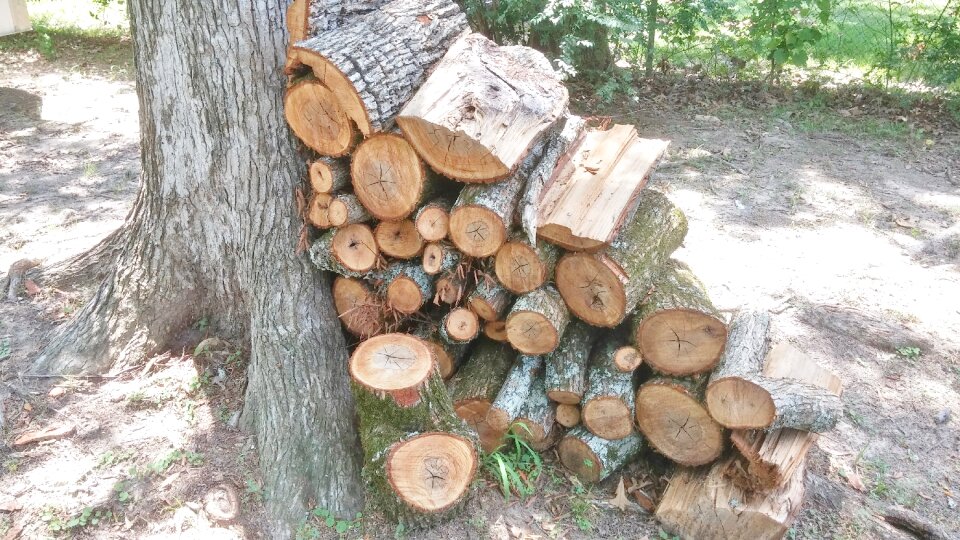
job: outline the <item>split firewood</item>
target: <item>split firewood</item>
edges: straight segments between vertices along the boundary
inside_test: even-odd
[[[431,322],[423,321],[413,329],[412,334],[420,338],[430,348],[442,378],[446,380],[453,376],[464,359],[468,350],[468,345],[464,343],[451,343],[443,339],[440,333],[440,326]]]
[[[489,321],[484,324],[484,335],[488,338],[494,341],[507,344],[509,343],[506,332],[506,325],[505,321]]]
[[[506,320],[506,328],[508,339],[513,347],[526,354],[538,355],[552,352],[557,346],[570,320],[570,315],[560,295],[554,287],[548,285],[529,293],[520,296],[511,308]]]
[[[365,455],[363,475],[371,501],[391,519],[412,526],[421,526],[450,515],[458,509],[468,491],[477,469],[478,458],[473,434],[456,415],[449,395],[438,372],[429,349],[420,339],[406,334],[384,334],[361,343],[350,358],[349,371],[354,384],[361,442]]]
[[[556,408],[546,396],[542,369],[534,378],[530,388],[529,396],[511,426],[512,432],[535,447],[541,450],[548,439],[554,427]]]
[[[553,276],[555,266],[561,251],[554,245],[541,241],[532,243],[525,238],[522,232],[517,232],[511,236],[510,240],[503,244],[497,252],[495,262],[495,271],[498,279],[506,289],[515,294],[522,294],[533,291],[541,286]]]
[[[522,355],[518,356],[490,408],[487,417],[487,422],[493,429],[506,431],[521,412],[530,395],[534,378],[543,370],[543,358],[536,356]]]
[[[753,491],[766,491],[782,485],[792,476],[794,470],[802,464],[808,451],[818,438],[818,434],[802,430],[784,428],[768,431],[747,431],[735,430],[731,435],[732,442],[749,463],[747,469],[737,468],[732,479],[738,486]],[[788,343],[780,343],[771,348],[767,356],[763,373],[765,377],[794,379],[825,388],[840,396],[842,385],[840,378]]]
[[[684,263],[671,259],[662,268],[652,284],[652,291],[642,302],[633,315],[631,335],[647,364],[656,371],[669,375],[682,376],[707,372],[715,367],[723,351],[726,340],[726,326],[720,314],[710,301],[702,284]]]
[[[351,182],[349,161],[345,159],[335,159],[327,157],[322,157],[310,163],[309,170],[309,175],[311,188],[316,193],[331,193],[341,191],[348,187]]]
[[[428,177],[422,163],[410,145],[402,136],[392,133],[379,133],[365,140],[352,155],[351,168],[352,183],[355,194],[367,210],[378,219],[387,221],[404,219],[415,210],[423,198],[427,197],[433,186],[433,179]]]
[[[331,91],[317,80],[308,78],[287,89],[284,101],[285,119],[295,135],[309,147],[321,155],[335,157],[343,156],[351,150],[356,140],[353,126]]]
[[[436,275],[445,272],[453,271],[459,264],[461,260],[460,252],[447,242],[431,242],[424,247],[422,258],[422,264],[425,272],[430,275]]]
[[[332,92],[332,104],[338,105],[364,136],[390,128],[398,111],[411,97],[424,80],[428,71],[444,56],[450,46],[468,27],[466,17],[452,0],[394,0],[364,14],[346,18],[335,28],[317,33],[308,39],[293,44],[288,53],[292,66],[305,65],[312,69],[313,76]]]
[[[634,371],[640,364],[639,352],[633,347],[624,345],[625,340],[615,336],[608,336],[593,349],[588,369],[588,382],[582,398],[581,409],[581,422],[591,432],[606,439],[615,440],[627,437],[635,431],[633,425],[634,397]]]
[[[453,309],[444,316],[440,325],[439,332],[442,339],[448,343],[455,344],[461,344],[468,343],[478,337],[480,328],[479,320],[476,314],[468,309],[463,307],[458,307]]]
[[[566,161],[565,157],[571,147],[578,145],[585,132],[585,122],[581,117],[573,115],[567,115],[563,122],[562,128],[549,141],[544,151],[544,155],[529,176],[519,210],[520,218],[525,236],[532,245],[536,241],[538,225],[538,210],[543,189],[552,177],[556,167]]]
[[[773,429],[787,427],[816,432],[828,431],[834,427],[842,411],[842,404],[839,396],[827,389],[797,380],[765,377],[761,373],[767,349],[767,337],[770,321],[769,313],[742,309],[734,318],[729,327],[727,345],[706,390],[706,403],[711,416],[722,425],[735,429]]]
[[[764,540],[778,540],[783,538],[800,509],[804,491],[803,466],[796,469],[788,482],[780,488],[767,493],[753,494],[737,487],[723,474],[733,457],[719,462],[708,468],[679,468],[670,481],[656,512],[656,516],[666,531],[684,538],[696,538],[700,540],[727,540],[733,538]]]
[[[357,197],[353,194],[348,193],[335,196],[329,203],[327,208],[328,214],[328,221],[334,227],[341,227],[345,225],[370,221],[372,217],[363,206]]]
[[[616,125],[605,131],[589,131],[565,155],[544,187],[538,204],[537,233],[539,237],[569,250],[582,251],[596,251],[610,244],[616,237],[621,228],[632,219],[636,208],[636,199],[668,146],[668,141],[640,139],[633,125]]]
[[[556,267],[556,284],[565,302],[576,316],[595,326],[613,327],[622,322],[626,314],[633,311],[645,294],[660,265],[680,246],[687,232],[687,221],[682,212],[661,193],[647,189],[641,192],[636,213],[632,221],[626,225],[606,251],[597,254],[570,253],[562,257]]]
[[[440,174],[466,182],[490,182],[507,177],[516,169],[540,134],[554,124],[567,109],[568,92],[545,56],[532,48],[517,46],[501,47],[479,34],[468,34],[457,40],[397,117],[397,123],[425,161]]]
[[[513,299],[512,295],[497,282],[491,278],[480,276],[474,290],[467,298],[467,304],[472,311],[485,321],[500,320],[510,306]]]
[[[452,200],[445,198],[437,198],[428,202],[418,209],[415,218],[416,227],[422,237],[428,242],[436,242],[442,240],[447,237],[449,230],[449,215],[452,205]]]
[[[545,358],[546,392],[550,399],[562,404],[579,404],[586,388],[587,376],[587,369],[594,342],[599,338],[601,333],[596,329],[581,321],[577,320],[571,322],[564,333],[557,348]],[[577,415],[579,423],[579,411]]]
[[[420,310],[433,296],[433,280],[423,270],[421,265],[414,261],[399,261],[393,263],[375,276],[380,285],[380,291],[385,300],[387,306],[404,315],[410,315]]]
[[[379,256],[379,251],[372,232],[368,226],[363,224],[352,224],[345,227],[329,231],[314,242],[309,251],[311,259],[320,269],[351,277],[361,277],[374,268]]]
[[[381,221],[374,230],[374,237],[381,252],[388,256],[400,259],[412,259],[420,255],[423,248],[423,240],[418,233],[412,220],[405,219],[397,221]]]
[[[315,193],[311,198],[306,213],[307,221],[311,224],[318,228],[325,229],[332,227],[332,224],[329,218],[329,206],[333,199],[331,195],[327,193]]]
[[[362,280],[339,276],[334,281],[332,289],[335,308],[341,321],[348,332],[362,339],[367,339],[376,335],[383,333],[385,325],[382,302]]]
[[[487,452],[491,452],[500,445],[506,430],[493,428],[487,421],[487,416],[491,406],[511,370],[516,354],[509,346],[485,339],[481,339],[474,348],[469,357],[450,381],[451,394],[457,415],[461,418],[478,433],[482,448]]]
[[[567,428],[571,428],[581,423],[581,411],[579,405],[575,404],[569,404],[559,403],[557,404],[555,413],[557,423]]]
[[[643,448],[643,438],[635,432],[624,438],[615,440],[604,439],[592,433],[582,426],[577,426],[568,432],[558,445],[557,450],[561,463],[581,480],[587,482],[599,482],[635,458]]]
[[[637,426],[650,445],[661,454],[684,466],[698,466],[710,463],[717,459],[724,449],[725,431],[709,414],[703,403],[703,394],[708,378],[704,373],[684,378],[664,376],[656,376],[642,384],[636,394],[635,406]]]

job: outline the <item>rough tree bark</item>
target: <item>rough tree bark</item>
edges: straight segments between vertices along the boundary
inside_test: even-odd
[[[140,189],[123,231],[121,254],[94,296],[69,324],[62,326],[32,366],[33,373],[52,374],[100,373],[131,364],[155,352],[204,315],[213,319],[212,328],[246,337],[250,358],[243,424],[255,433],[266,484],[271,536],[290,537],[308,502],[351,517],[362,505],[357,438],[346,369],[346,345],[331,301],[329,278],[294,253],[301,225],[292,195],[307,171],[284,121],[285,2],[240,0],[186,1],[129,0],[141,119],[142,170]]]

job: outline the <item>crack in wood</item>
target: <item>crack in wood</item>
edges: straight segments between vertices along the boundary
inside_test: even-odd
[[[415,360],[412,351],[405,347],[394,345],[389,345],[376,353],[377,359],[383,368],[394,370],[405,370],[411,367]]]
[[[672,340],[667,338],[666,342],[673,342],[677,344],[677,355],[678,359],[681,356],[682,352],[681,344],[684,343],[689,345],[692,347],[696,347],[692,342],[687,340],[681,339],[680,335],[672,328],[670,328],[671,333],[673,333],[676,338]]]
[[[424,473],[424,482],[429,485],[430,489],[435,490],[446,488],[447,483],[447,477],[450,472],[449,467],[446,462],[446,459],[442,457],[426,456],[423,461]]]
[[[488,230],[487,225],[481,221],[474,221],[467,225],[466,234],[472,236],[473,241],[476,243],[480,243],[486,240],[485,234]]]
[[[514,265],[511,272],[525,278],[530,275],[530,269],[529,271],[530,264],[525,258],[514,256],[512,261]]]

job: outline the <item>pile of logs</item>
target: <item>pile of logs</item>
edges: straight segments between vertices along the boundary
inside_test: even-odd
[[[782,525],[780,498],[790,497],[814,432],[831,429],[839,411],[838,382],[792,361],[800,353],[775,348],[765,365],[768,316],[744,312],[728,326],[688,267],[670,257],[687,235],[687,218],[661,193],[644,187],[669,143],[639,138],[632,125],[597,126],[568,112],[568,92],[544,55],[524,46],[500,46],[468,29],[465,16],[451,0],[389,0],[354,2],[296,0],[290,8],[285,113],[291,129],[311,152],[304,220],[315,228],[308,255],[319,268],[334,273],[333,296],[343,327],[357,340],[348,364],[356,395],[367,485],[375,504],[391,518],[417,527],[459,509],[478,469],[479,451],[494,451],[510,432],[541,452],[555,447],[561,463],[585,481],[601,481],[649,447],[685,467],[713,464],[711,484],[737,490],[738,504],[753,508],[747,493],[763,493],[755,511]],[[685,534],[719,525],[735,530],[725,519],[743,511],[702,491],[704,470],[683,470],[671,484],[661,507],[660,518]],[[739,456],[725,458],[729,428]],[[706,505],[717,510],[713,518],[700,511]],[[757,525],[759,537],[771,529]]]

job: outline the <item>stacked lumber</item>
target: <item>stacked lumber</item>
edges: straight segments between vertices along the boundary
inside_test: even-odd
[[[784,458],[776,447],[804,447],[788,430],[820,431],[830,428],[834,403],[814,385],[765,371],[757,357],[765,343],[763,321],[729,328],[690,269],[672,258],[687,234],[687,219],[664,194],[645,187],[669,143],[640,138],[633,126],[596,127],[568,112],[568,92],[543,54],[526,47],[498,45],[467,28],[465,17],[451,0],[386,0],[364,3],[295,1],[292,7],[285,114],[292,131],[306,146],[310,192],[303,216],[313,229],[308,256],[319,269],[335,273],[332,297],[345,331],[355,338],[350,363],[370,498],[389,518],[416,527],[457,513],[467,495],[482,451],[493,452],[510,436],[524,439],[538,452],[555,448],[561,462],[584,481],[599,482],[636,459],[647,447],[686,467],[723,462],[728,429],[735,429],[739,448],[752,452],[742,477],[719,475],[739,488],[773,484],[802,470],[802,462]],[[747,430],[787,430],[778,436]]]

